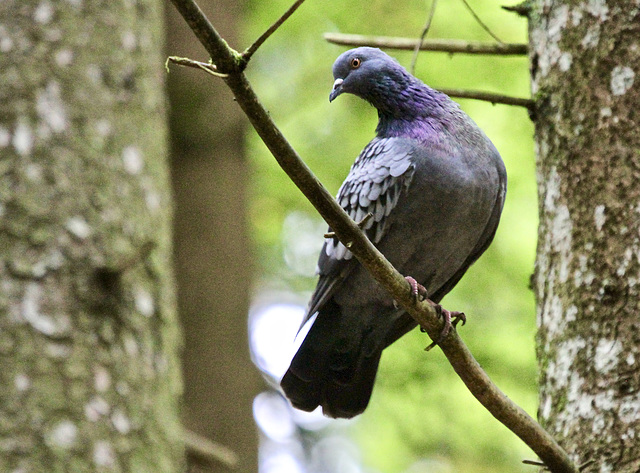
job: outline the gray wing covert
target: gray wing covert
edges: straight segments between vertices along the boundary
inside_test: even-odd
[[[414,146],[412,140],[401,138],[376,138],[367,145],[356,160],[338,193],[337,200],[354,221],[359,222],[369,213],[373,214],[363,228],[371,241],[376,245],[383,238],[388,224],[390,215],[397,204],[400,197],[410,185],[414,170],[413,154]],[[319,282],[310,302],[305,322],[328,300],[356,263],[351,252],[335,238],[327,239],[320,254],[318,265]]]

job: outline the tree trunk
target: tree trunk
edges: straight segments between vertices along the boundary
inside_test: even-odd
[[[640,8],[622,0],[581,2],[534,0],[529,16],[533,93],[537,104],[535,112],[540,214],[538,253],[534,285],[538,304],[538,331],[537,345],[540,373],[540,420],[579,463],[592,460],[596,463],[586,471],[627,473],[640,471],[640,316],[640,135],[638,131],[640,124],[640,48]]]
[[[171,271],[170,222],[162,45],[162,3],[152,0],[125,2],[22,0],[4,0],[0,8],[0,472],[87,472],[94,471],[175,473],[184,467],[177,402],[181,391],[178,356],[179,339]]]
[[[247,213],[248,163],[245,153],[244,134],[248,123],[223,82],[194,69],[182,68],[169,74],[169,88],[171,104],[172,171],[176,210],[174,238],[179,309],[185,340],[183,363],[185,386],[185,425],[196,432],[233,449],[239,458],[238,471],[253,472],[258,470],[258,436],[252,413],[252,403],[263,384],[250,358],[247,335],[250,290],[253,272]],[[168,10],[169,54],[207,61],[206,52],[176,10],[171,5]],[[246,1],[216,0],[199,2],[227,40],[236,43]]]

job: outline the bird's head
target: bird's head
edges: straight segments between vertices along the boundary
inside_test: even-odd
[[[344,52],[338,57],[333,66],[333,74],[335,81],[329,98],[331,102],[342,93],[351,93],[369,102],[381,112],[403,108],[402,102],[407,100],[408,88],[414,88],[417,83],[421,83],[407,72],[397,61],[379,49],[368,47],[361,47]]]
[[[369,101],[371,94],[393,82],[406,80],[407,73],[398,62],[379,49],[368,47],[361,47],[344,52],[338,57],[333,66],[334,85],[330,97],[330,102],[343,93],[350,93]]]

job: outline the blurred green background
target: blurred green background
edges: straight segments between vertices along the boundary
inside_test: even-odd
[[[329,105],[328,98],[332,83],[331,67],[334,59],[347,48],[329,44],[322,39],[323,32],[335,32],[414,37],[419,36],[431,4],[423,1],[307,1],[254,56],[247,73],[257,93],[284,134],[328,189],[335,194],[359,151],[373,137],[378,115],[372,107],[353,96],[345,96]],[[468,392],[438,349],[425,353],[422,349],[431,341],[416,329],[385,351],[370,406],[364,414],[352,422],[338,423],[359,444],[361,463],[372,472],[505,472],[532,471],[520,461],[534,456],[523,443],[490,416]],[[443,306],[468,314],[468,323],[459,332],[494,381],[515,401],[535,417],[537,403],[534,346],[535,314],[533,296],[528,287],[535,256],[537,213],[532,124],[525,109],[470,100],[458,101],[494,142],[505,162],[509,177],[508,192],[502,220],[493,245],[445,300]],[[259,275],[254,291],[255,300],[278,298],[305,304],[315,284],[314,267],[325,224],[281,170],[253,131],[246,136],[251,170],[249,216]],[[415,74],[432,87],[476,89],[523,97],[530,95],[527,57],[474,56],[421,52]],[[461,0],[439,1],[428,38],[450,38],[493,41],[471,17]],[[472,6],[489,27],[505,42],[527,42],[526,21],[501,9],[501,0],[472,1]],[[291,4],[290,0],[252,3],[245,25],[243,46],[250,43]],[[387,51],[409,68],[412,52]]]

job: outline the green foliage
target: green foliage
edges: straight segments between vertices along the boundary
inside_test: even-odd
[[[377,118],[375,110],[355,97],[345,96],[330,105],[327,98],[332,84],[331,64],[345,48],[324,42],[322,32],[336,32],[417,37],[427,16],[429,5],[421,1],[403,2],[401,10],[392,0],[307,2],[256,54],[246,71],[257,92],[286,136],[328,189],[335,194],[357,154],[373,136]],[[470,473],[528,471],[519,461],[534,456],[516,437],[494,419],[473,399],[437,348],[427,354],[421,350],[431,341],[416,329],[385,352],[370,408],[350,428],[363,450],[364,463],[374,470],[386,472],[413,471],[462,471]],[[466,100],[459,103],[474,118],[494,142],[505,160],[510,181],[504,213],[494,244],[443,303],[450,309],[466,311],[469,322],[459,331],[487,372],[508,395],[535,416],[536,402],[536,375],[534,353],[535,310],[532,294],[528,287],[535,254],[537,211],[532,125],[524,109]],[[253,174],[251,222],[262,274],[263,288],[305,293],[314,289],[313,264],[306,264],[303,269],[288,267],[283,256],[291,238],[282,236],[283,222],[294,211],[320,229],[319,217],[278,166],[253,132],[248,138]],[[421,52],[415,74],[433,87],[478,89],[525,97],[529,95],[527,58],[482,57]],[[492,41],[458,0],[440,2],[428,37]],[[514,14],[501,11],[499,0],[471,2],[480,16],[504,42],[526,42],[526,22]],[[257,36],[290,5],[290,0],[252,3],[245,33],[246,45]],[[413,53],[388,51],[408,68]],[[316,248],[320,249],[322,234],[318,234]]]

